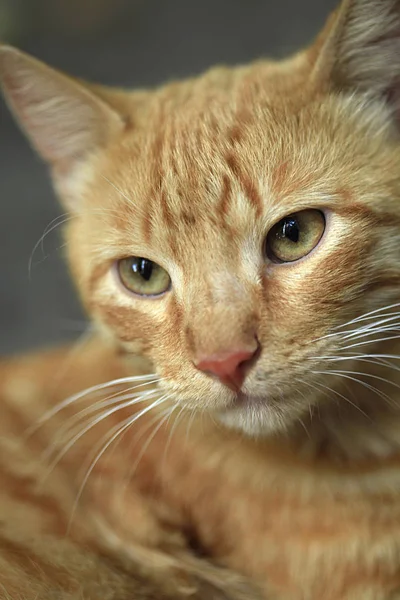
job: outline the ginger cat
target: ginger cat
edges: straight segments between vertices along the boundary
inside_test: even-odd
[[[86,598],[91,599],[234,598],[276,600],[387,600],[400,598],[400,371],[399,367],[400,201],[400,0],[344,0],[313,45],[284,62],[260,62],[236,69],[216,68],[195,79],[130,93],[76,81],[9,47],[0,48],[0,72],[6,99],[33,145],[49,165],[56,190],[69,216],[65,229],[68,259],[73,277],[96,330],[89,340],[77,346],[4,361],[0,367],[1,397],[0,594],[12,599]]]

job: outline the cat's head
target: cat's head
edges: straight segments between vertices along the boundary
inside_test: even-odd
[[[326,370],[326,357],[365,354],[365,339],[348,332],[377,322],[382,308],[397,302],[400,279],[400,142],[398,133],[400,85],[400,1],[345,0],[312,47],[283,63],[261,62],[235,69],[217,68],[194,80],[173,83],[154,91],[125,92],[84,84],[61,74],[7,46],[0,50],[0,69],[7,100],[36,149],[49,162],[57,191],[71,217],[67,227],[68,253],[73,275],[89,314],[127,350],[147,356],[162,379],[160,386],[185,407],[212,411],[229,424],[255,434],[288,426],[322,401],[326,402],[326,385],[319,374]],[[371,317],[345,324],[375,309]]]

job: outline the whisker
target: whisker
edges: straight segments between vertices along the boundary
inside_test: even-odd
[[[395,303],[393,304],[384,306],[379,308],[363,314],[341,325],[336,326],[336,328],[342,328],[353,323],[361,321],[366,320],[366,318],[370,318],[371,315],[376,315],[376,314],[385,310],[391,310],[389,309],[400,307],[400,303]]]
[[[167,456],[169,450],[173,435],[177,427],[180,418],[182,414],[186,409],[186,407],[185,406],[181,406],[181,408],[178,414],[175,418],[175,420],[170,429],[170,430],[166,444],[164,448],[163,456],[161,466],[162,464],[162,470],[164,470]]]
[[[79,421],[84,417],[100,409],[117,403],[124,399],[132,398],[143,391],[134,391],[154,384],[154,382],[150,380],[141,384],[138,384],[113,393],[105,398],[95,402],[87,407],[81,410],[65,422],[58,431],[60,435],[60,431],[64,428],[66,424],[72,421]],[[144,394],[152,393],[156,390],[144,390]]]
[[[320,382],[314,382],[318,385],[332,392],[341,398],[346,402],[355,408],[369,420],[372,421],[372,420],[369,415],[362,410],[358,405],[353,402],[348,398],[333,388],[329,388],[331,387],[325,385]],[[327,375],[331,373],[329,372],[315,372],[313,371],[314,374]]]
[[[400,371],[400,367],[382,358],[375,358],[376,363],[381,366],[383,366],[387,368],[389,368],[395,371]]]
[[[148,374],[150,375],[131,376],[117,379],[104,383],[95,385],[88,388],[67,398],[47,411],[30,427],[26,430],[25,435],[28,439],[32,435],[46,422],[52,418],[65,408],[78,401],[85,398],[91,394],[102,391],[111,387],[116,387],[127,383],[144,382],[137,385],[140,387],[146,383],[146,385],[159,382],[160,378],[154,374]]]
[[[175,404],[171,409],[171,407],[166,410],[166,414],[160,416],[162,417],[160,423],[156,426],[151,434],[147,439],[141,450],[129,471],[126,486],[131,481],[141,460],[158,432],[165,423],[171,416],[175,409],[176,409],[177,405]],[[165,400],[166,402],[170,397],[166,395]]]
[[[317,360],[322,360],[333,363],[346,361],[363,362],[392,369],[392,370],[400,372],[400,366],[394,365],[390,362],[380,357],[383,355],[359,355],[355,354],[348,356],[333,356],[312,357]],[[392,355],[386,355],[390,358],[400,358]]]
[[[377,358],[400,359],[400,355],[382,354],[375,354],[371,353],[365,354],[359,354],[355,352],[346,352],[342,354],[347,354],[347,356],[339,356],[327,355],[315,356],[307,357],[311,360],[357,360],[366,357]]]
[[[131,205],[135,206],[135,211],[143,216],[145,216],[143,208],[133,201],[133,199],[131,198],[125,193],[109,179],[105,176],[101,175],[104,180],[125,200]]]
[[[399,315],[396,312],[396,315],[378,321],[374,321],[366,325],[350,330],[332,332],[311,341],[311,343],[325,339],[332,338],[338,338],[341,340],[352,339],[350,338],[356,339],[365,335],[370,335],[377,333],[388,331],[399,331],[400,319]]]
[[[185,446],[187,446],[189,439],[189,433],[192,426],[197,413],[196,409],[191,409],[191,411],[187,427],[186,426],[185,441]]]
[[[364,329],[358,332],[359,333],[354,333],[348,336],[344,336],[340,339],[345,340],[350,339],[354,340],[361,339],[388,332],[394,332],[399,333],[400,329],[397,324],[393,324],[397,326],[390,325],[377,328],[372,328]],[[375,340],[371,340],[372,343]]]
[[[321,388],[320,390],[317,386],[316,388],[316,382],[314,383],[301,379],[298,380],[298,381],[303,384],[309,387],[318,392],[319,395],[321,392]],[[331,396],[325,391],[322,391],[323,394],[331,400],[332,400]],[[330,391],[334,391],[332,390],[329,388]]]
[[[337,337],[348,332],[344,331],[345,332],[336,331],[342,329],[343,329],[353,324],[376,318],[376,315],[380,319],[384,317],[391,317],[396,318],[397,315],[400,315],[400,312],[394,313],[390,312],[383,314],[378,314],[380,313],[391,310],[391,309],[400,307],[400,303],[395,303],[393,304],[384,306],[369,312],[363,314],[346,322],[339,325],[332,327],[335,331],[313,339],[310,343],[315,343],[322,340],[333,337]]]
[[[50,465],[44,477],[45,480],[59,462],[72,447],[87,433],[94,427],[105,419],[121,410],[132,406],[140,402],[147,400],[151,397],[151,393],[145,396],[146,397],[141,396],[137,398],[131,399],[118,405],[118,406],[108,410],[103,413],[88,425],[71,439],[69,441],[57,455]]]
[[[126,200],[131,204],[133,204],[133,203],[132,199],[127,196],[127,195],[123,193],[123,191],[114,184],[110,179],[103,175],[101,175],[102,178],[115,190],[116,190],[121,197]]]
[[[298,388],[297,393],[299,393],[306,403],[307,403],[310,417],[310,420],[312,420],[312,414],[311,405],[309,401],[308,401],[304,392],[300,389],[299,390]],[[311,436],[302,419],[298,418],[298,420],[302,426],[306,433],[308,438],[311,440]],[[302,379],[298,379],[296,383],[302,383]]]
[[[158,414],[152,419],[133,436],[131,442],[128,447],[126,454],[130,458],[133,453],[133,448],[146,432],[154,426],[161,419],[166,415],[169,420],[172,412],[171,407],[169,407]],[[125,479],[121,482],[120,491],[120,501],[119,499],[120,510],[122,510],[121,504],[123,496],[125,490],[128,486],[130,482],[131,478],[131,468],[128,473],[124,478]],[[128,427],[121,435],[119,442],[129,431]],[[111,458],[112,454],[115,450],[115,446],[110,452],[109,458]]]
[[[356,356],[365,357],[374,357],[378,358],[395,359],[400,359],[400,355],[394,354],[372,353],[374,354],[362,354],[352,353],[348,352],[350,353],[345,353],[350,355],[355,354]]]
[[[34,255],[39,246],[42,245],[42,250],[44,254],[43,244],[44,240],[53,230],[76,217],[77,216],[65,213],[54,218],[46,227],[42,235],[36,243],[30,255],[28,263],[28,277],[31,281],[31,275]]]
[[[374,332],[376,333],[381,331],[396,330],[399,325],[399,316],[396,312],[396,314],[380,320],[371,322],[366,325],[361,326],[351,330],[347,330],[343,332],[337,332],[333,335],[340,336],[343,340],[352,338],[356,338],[365,334]]]
[[[315,374],[332,375],[351,380],[352,381],[358,383],[367,389],[375,393],[384,400],[388,401],[390,403],[392,402],[391,398],[386,394],[380,390],[373,386],[363,381],[346,374],[342,373],[337,373],[329,371],[325,372],[312,372]],[[370,420],[372,420],[360,407],[346,399],[349,402]]]
[[[348,374],[353,374],[375,379],[391,385],[397,388],[398,389],[400,389],[400,385],[388,379],[378,376],[374,374],[362,372],[353,371],[341,370],[330,370],[329,373]]]
[[[353,348],[365,345],[369,345],[392,340],[398,339],[400,338],[399,334],[394,336],[390,336],[382,338],[360,342],[346,346],[340,349],[343,351]]]
[[[167,398],[167,396],[159,398],[138,413],[125,420],[122,425],[111,437],[102,449],[97,455],[95,459],[91,464],[82,482],[77,494],[71,513],[68,529],[69,530],[80,499],[87,482],[96,465],[101,458],[110,446],[126,429],[130,427],[140,418],[164,402]]]
[[[137,399],[137,394],[127,393],[121,392],[117,395],[112,396],[98,402],[75,414],[63,424],[57,431],[57,439],[54,443],[50,445],[42,455],[42,460],[46,462],[49,460],[54,451],[58,448],[60,440],[63,440],[63,436],[69,434],[69,440],[75,437],[82,429],[80,423],[84,418],[108,407],[117,405],[116,411],[126,407],[125,401],[128,401],[128,406],[134,405],[136,399],[139,401],[143,401],[157,394],[156,390],[145,390]],[[101,412],[100,416],[105,415],[105,418],[114,412]],[[103,419],[93,423],[94,426]]]
[[[64,213],[53,218],[50,222],[45,228],[41,236],[34,246],[29,258],[28,263],[28,272],[29,280],[31,280],[31,276],[33,264],[33,260],[35,253],[39,246],[41,246],[43,255],[44,253],[44,241],[47,236],[53,231],[57,228],[77,217],[77,215],[69,213]],[[119,213],[115,209],[107,208],[109,209],[103,208],[102,209],[98,208],[92,209],[88,212],[96,214],[97,213],[101,214],[108,212],[117,214]],[[60,247],[62,247],[66,244],[64,244]]]
[[[310,441],[312,439],[311,435],[302,419],[298,417],[298,422],[300,423],[306,434]]]

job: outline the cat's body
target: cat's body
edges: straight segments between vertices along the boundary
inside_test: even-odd
[[[76,498],[89,465],[98,453],[95,446],[115,421],[106,418],[103,428],[88,431],[49,476],[43,453],[78,409],[62,410],[27,441],[30,452],[20,443],[24,431],[66,395],[107,380],[127,376],[127,362],[95,339],[80,349],[66,348],[10,361],[1,368],[3,413],[2,432],[14,445],[3,441],[1,479],[1,514],[8,515],[8,523],[2,523],[1,564],[2,582],[11,597],[34,598],[40,589],[40,598],[51,598],[59,585],[66,597],[101,598],[174,598],[199,585],[198,598],[272,598],[377,599],[397,598],[399,592],[400,456],[396,452],[384,459],[361,458],[350,463],[342,456],[333,459],[328,443],[329,434],[315,444],[310,440],[291,445],[280,440],[255,443],[237,434],[223,431],[207,419],[178,423],[170,437],[171,427],[160,427],[143,452],[143,445],[154,428],[154,415],[137,427],[136,435],[122,441],[116,449],[99,460],[76,504]],[[246,578],[264,591],[261,596],[245,587]],[[243,575],[243,579],[218,568],[217,563]],[[357,427],[344,436],[356,444]],[[64,538],[67,530],[75,545]],[[66,444],[59,438],[58,450]],[[213,566],[206,557],[213,557]]]
[[[30,600],[31,525],[42,540],[51,535],[74,582],[72,592],[85,598],[159,598],[193,594],[197,598],[304,600],[383,600],[400,597],[400,463],[399,356],[400,209],[399,62],[400,2],[393,0],[345,0],[314,46],[283,63],[259,62],[249,67],[213,70],[199,78],[150,91],[129,93],[81,84],[10,48],[0,49],[0,72],[8,101],[41,155],[50,163],[54,183],[70,215],[66,229],[69,262],[82,299],[98,329],[97,338],[79,347],[7,362],[0,367],[3,449],[1,457],[3,541],[2,561],[12,560],[12,542],[25,546],[26,569],[2,567],[11,599],[21,585],[21,596]],[[67,558],[75,556],[63,535],[67,530],[90,574],[79,577]],[[44,567],[36,569],[45,580],[51,573],[43,543]],[[108,579],[108,588],[98,596],[96,577]],[[45,473],[51,467],[35,497],[31,485]],[[49,600],[39,588],[31,596]],[[25,428],[31,429],[27,440],[20,439]]]
[[[169,431],[159,429],[146,454],[139,455],[154,422],[154,414],[146,421],[145,415],[136,432],[98,461],[83,489],[82,483],[89,466],[100,452],[99,440],[117,423],[110,415],[100,427],[93,426],[62,458],[60,454],[69,440],[69,427],[75,426],[74,433],[84,432],[85,419],[76,427],[77,405],[50,416],[49,411],[69,393],[127,375],[126,365],[109,347],[94,339],[79,350],[66,347],[3,362],[0,368],[2,411],[1,433],[0,504],[1,523],[0,546],[0,598],[35,600],[70,599],[141,599],[156,600],[185,597],[216,599],[260,597],[242,577],[201,560],[192,549],[185,503],[180,492],[193,477],[189,472],[175,482],[181,489],[171,488],[172,480],[167,467],[172,464],[180,470],[187,467],[187,461],[178,465],[176,458],[182,459],[182,433],[170,441],[168,455],[164,451]],[[80,400],[79,410],[89,409],[90,403]],[[201,465],[194,465],[196,479],[201,473]],[[32,423],[41,425],[34,432]],[[41,422],[44,414],[49,419]]]

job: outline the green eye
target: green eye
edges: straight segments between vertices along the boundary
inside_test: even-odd
[[[323,214],[320,210],[309,209],[292,214],[287,216],[282,219],[269,231],[266,242],[266,251],[269,258],[276,262],[292,262],[296,261],[310,253],[317,245],[321,239],[325,229],[325,219]]]
[[[162,267],[150,260],[140,257],[130,257],[122,259],[118,262],[118,270],[121,281],[127,289],[137,294],[144,296],[154,296],[163,294],[169,289],[171,282],[169,275]]]

